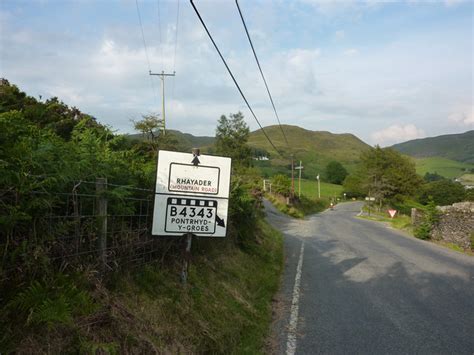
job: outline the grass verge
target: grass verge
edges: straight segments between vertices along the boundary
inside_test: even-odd
[[[413,227],[411,223],[411,217],[404,215],[398,215],[392,219],[382,213],[372,211],[370,216],[365,215],[363,216],[359,216],[359,218],[385,223],[396,229],[402,230],[414,237],[414,231]],[[426,241],[428,241],[452,250],[465,254],[473,256],[474,254],[474,250],[466,250],[456,244],[440,240],[427,239]]]
[[[21,297],[19,312],[24,309],[26,314],[33,312],[29,307],[38,307],[37,323],[19,316],[9,336],[0,337],[0,352],[39,353],[242,353],[263,353],[264,343],[271,321],[271,301],[278,288],[283,265],[283,247],[281,235],[264,221],[259,219],[254,238],[249,238],[243,246],[238,247],[226,240],[197,240],[194,244],[187,285],[182,285],[179,278],[180,260],[175,260],[175,264],[164,267],[160,264],[147,265],[129,273],[116,275],[106,288],[102,282],[89,280],[89,284],[80,286],[83,291],[76,297],[78,301],[74,303],[64,300],[65,306],[54,306],[65,297],[60,294],[62,289],[72,289],[67,293],[76,294],[77,282],[67,279],[67,286],[48,288],[37,286],[29,293],[35,296],[32,302],[29,294]],[[13,304],[9,312],[13,317],[17,306]],[[53,301],[44,303],[40,297],[48,297]],[[59,322],[55,319],[61,315],[64,321]]]
[[[382,213],[372,211],[370,216],[364,215],[358,217],[361,218],[371,220],[379,222],[383,222],[389,224],[393,228],[401,230],[407,232],[411,235],[413,235],[413,228],[411,224],[411,217],[404,215],[398,215],[393,218],[391,218]]]
[[[317,213],[323,211],[329,207],[329,200],[325,198],[317,199],[310,199],[303,195],[298,201],[291,205],[286,204],[286,198],[280,195],[274,194],[266,194],[267,199],[280,211],[290,216],[297,218],[303,218],[307,215]]]
[[[472,256],[474,256],[474,250],[464,249],[458,245],[453,243],[440,240],[432,240],[435,244],[448,248],[457,252],[458,252]]]

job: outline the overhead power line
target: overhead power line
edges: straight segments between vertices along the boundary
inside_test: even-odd
[[[285,141],[288,147],[289,147],[289,145],[288,141],[281,124],[274,102],[264,75],[259,61],[252,41],[245,21],[242,12],[238,3],[238,0],[235,0],[236,5],[238,9],[245,31],[253,52],[256,61],[263,80],[269,97],[279,125]]]
[[[159,44],[160,58],[162,70],[164,69],[164,63],[163,44],[161,26],[161,19],[160,4],[160,0],[157,0],[157,12],[158,24],[159,40]]]
[[[145,53],[147,63],[148,67],[149,73],[151,72],[151,67],[148,52],[147,46],[145,38],[143,26],[139,7],[138,0],[135,0],[138,18],[140,26],[142,37]],[[156,91],[153,80],[150,75],[150,80],[154,96],[156,93]]]
[[[178,0],[177,3],[176,21],[175,36],[174,54],[173,61],[173,70],[175,69],[176,59],[177,49],[178,37],[179,23],[180,5],[180,0]]]
[[[189,0],[191,4],[206,32],[214,46],[225,66],[234,83],[246,104],[252,115],[262,131],[264,135],[271,145],[279,155],[283,156],[282,155],[271,140],[260,123],[249,103],[242,91],[233,74],[214,40],[207,27],[195,5],[192,0]]]
[[[177,1],[176,15],[175,36],[174,50],[173,63],[173,72],[175,72],[176,68],[176,61],[177,51],[178,41],[179,25],[180,5],[180,0]],[[173,75],[171,85],[171,102],[175,101],[174,100],[175,88],[175,78]],[[170,112],[172,112],[173,106],[170,106]]]

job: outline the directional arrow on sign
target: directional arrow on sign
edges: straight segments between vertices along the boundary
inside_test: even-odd
[[[216,214],[216,222],[218,226],[225,227],[225,223],[223,219],[222,219],[218,216]]]
[[[197,155],[195,156],[194,157],[192,161],[192,164],[196,166],[199,164],[200,164],[200,162]]]

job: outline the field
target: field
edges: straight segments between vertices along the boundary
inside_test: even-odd
[[[463,174],[459,179],[463,182],[467,184],[474,184],[474,174]]]
[[[464,174],[467,170],[474,169],[474,164],[468,163],[464,163],[444,158],[436,157],[431,157],[429,158],[424,158],[414,159],[416,166],[416,170],[418,174],[423,176],[428,172],[432,173],[436,173],[447,178],[453,179],[458,177]]]
[[[321,189],[321,197],[325,197],[328,198],[333,197],[337,197],[341,195],[343,191],[343,187],[341,185],[337,185],[323,182],[322,181],[320,185]],[[314,198],[318,197],[318,189],[316,180],[311,180],[301,179],[301,194],[309,198]],[[295,193],[298,194],[298,180],[295,180]]]

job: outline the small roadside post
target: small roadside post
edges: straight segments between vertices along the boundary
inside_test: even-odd
[[[367,203],[368,209],[368,214],[370,217],[371,213],[371,202],[374,201],[375,201],[375,197],[371,197],[369,192],[369,196],[364,199],[369,202]]]
[[[191,255],[192,237],[225,237],[227,229],[227,220],[229,200],[231,164],[231,159],[226,157],[219,157],[207,155],[201,155],[198,148],[193,148],[192,154],[159,150],[158,155],[158,160],[152,228],[152,236],[176,236],[185,238],[184,260],[181,275],[182,282],[186,284]]]
[[[96,211],[97,211],[98,233],[98,246],[100,262],[100,268],[102,275],[105,271],[107,266],[107,199],[105,195],[107,188],[107,178],[96,178],[96,202],[97,206]]]
[[[320,187],[320,175],[318,174],[316,178],[317,179],[318,189],[318,196],[319,200],[321,198]]]

